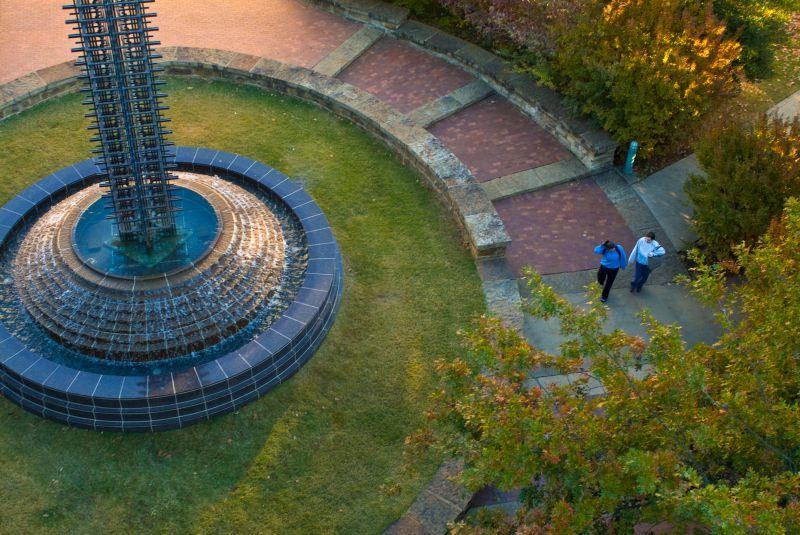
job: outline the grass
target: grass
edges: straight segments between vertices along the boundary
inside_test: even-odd
[[[175,142],[185,145],[202,145],[254,157],[302,181],[328,216],[342,250],[346,272],[346,294],[334,328],[317,354],[296,376],[261,399],[231,414],[181,430],[157,434],[127,435],[71,429],[34,416],[0,399],[0,531],[8,533],[51,532],[378,533],[402,514],[436,469],[438,459],[405,459],[403,439],[422,422],[427,397],[433,387],[432,364],[436,358],[454,355],[459,350],[456,330],[483,308],[479,278],[450,218],[413,174],[379,143],[351,125],[311,105],[251,88],[196,80],[171,79],[168,88]],[[89,145],[78,94],[48,102],[0,124],[0,204],[46,174],[88,156]]]

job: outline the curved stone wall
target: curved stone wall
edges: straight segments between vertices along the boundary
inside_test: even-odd
[[[202,148],[178,147],[176,159],[179,169],[219,175],[277,197],[291,209],[305,232],[308,255],[305,279],[293,302],[268,329],[240,348],[213,360],[175,372],[146,375],[122,375],[95,373],[65,366],[32,351],[0,324],[0,391],[7,398],[33,413],[79,427],[108,430],[153,431],[180,427],[230,411],[260,396],[295,373],[312,355],[331,327],[343,290],[343,271],[339,250],[326,218],[319,207],[301,186],[268,166],[239,155]],[[0,249],[4,248],[19,227],[29,219],[36,218],[57,201],[97,182],[99,171],[92,160],[86,160],[44,178],[18,195],[0,210]]]

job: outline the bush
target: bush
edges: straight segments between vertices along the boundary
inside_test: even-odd
[[[487,38],[509,40],[521,49],[520,53],[530,52],[536,54],[546,54],[552,52],[554,36],[552,32],[558,27],[572,22],[576,14],[580,13],[587,0],[442,0],[442,3],[471,24]]]
[[[642,157],[650,156],[660,144],[675,137],[688,138],[701,117],[713,107],[717,100],[738,90],[736,62],[742,47],[727,34],[726,26],[714,15],[711,3],[670,0],[440,0],[451,10],[468,21],[486,37],[506,39],[518,47],[515,55],[522,68],[532,71],[545,84],[565,95],[576,113],[592,116],[621,143],[638,140]]]
[[[661,143],[675,136],[686,137],[719,99],[737,90],[737,70],[734,65],[740,53],[740,44],[726,36],[725,26],[714,16],[709,5],[705,9],[677,0],[612,0],[590,4],[577,24],[560,26],[552,60],[539,71],[546,83],[562,91],[580,112],[593,116],[621,143],[637,139],[643,156],[651,155]]]
[[[729,35],[736,37],[742,46],[742,52],[739,62],[743,65],[748,78],[755,79],[769,77],[773,71],[776,48],[788,40],[787,24],[792,13],[800,10],[800,1],[796,0],[713,0],[714,10],[718,17],[726,22]]]
[[[697,156],[706,176],[692,176],[686,186],[686,191],[694,207],[694,228],[712,258],[721,259],[730,257],[734,246],[740,243],[753,244],[767,229],[771,221],[779,216],[788,197],[800,195],[800,121],[796,120],[790,125],[763,115],[753,122],[734,121],[711,130],[703,137],[696,148]]]

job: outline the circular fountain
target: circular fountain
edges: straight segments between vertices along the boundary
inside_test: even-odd
[[[274,169],[243,156],[203,148],[173,147],[165,138],[163,106],[148,23],[147,0],[74,0],[70,8],[86,84],[98,155],[41,179],[0,210],[0,393],[29,411],[79,427],[133,431],[153,431],[179,427],[238,408],[291,376],[312,356],[331,326],[343,290],[342,265],[338,247],[322,211],[300,185]]]
[[[93,226],[107,224],[97,214],[103,211],[98,183],[103,175],[93,159],[58,171],[28,188],[0,210],[0,313],[0,390],[9,399],[34,413],[76,426],[99,429],[152,431],[179,427],[233,410],[287,379],[310,358],[330,328],[343,291],[342,266],[338,248],[323,212],[300,185],[270,167],[243,156],[200,148],[177,147],[177,185],[191,191],[198,213],[178,215],[178,225],[194,234],[197,242],[158,252],[162,263],[138,262],[136,255],[117,252],[113,239]]]

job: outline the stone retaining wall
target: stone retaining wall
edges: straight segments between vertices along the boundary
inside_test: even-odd
[[[308,0],[312,4],[355,20],[379,26],[396,37],[406,40],[427,51],[461,67],[486,83],[557,138],[564,145],[591,171],[600,171],[612,166],[614,154],[618,145],[609,135],[591,121],[574,117],[563,104],[560,96],[554,91],[539,84],[532,75],[515,71],[513,65],[488,51],[480,47],[417,21],[407,20],[408,10],[377,0]]]
[[[326,11],[362,22],[380,26],[387,30],[397,30],[408,18],[409,12],[407,8],[384,2],[372,0],[353,1],[349,0],[307,0],[312,4]]]

